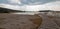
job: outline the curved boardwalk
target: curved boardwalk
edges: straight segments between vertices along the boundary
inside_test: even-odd
[[[57,22],[56,24],[56,21],[59,21],[58,18],[50,18],[45,14],[40,14],[42,15],[38,15],[43,18],[43,20],[41,26],[40,25],[38,29],[60,29],[59,25],[58,25],[60,22],[59,23]],[[57,25],[57,23],[58,23],[58,24]]]

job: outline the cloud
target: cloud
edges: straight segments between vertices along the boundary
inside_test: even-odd
[[[30,5],[31,3],[31,5],[40,4],[40,5],[43,4],[50,3],[48,2],[60,1],[60,0],[21,0],[22,4]]]
[[[0,0],[0,3],[8,3],[8,1],[6,0]]]
[[[22,4],[21,3],[20,0],[0,0],[0,3],[7,4],[18,5]]]
[[[60,1],[55,1],[57,2],[52,2],[41,5],[27,5],[27,7],[26,11],[34,11],[45,10],[49,10],[60,11]]]
[[[21,4],[20,0],[6,0],[10,3],[17,4]]]
[[[60,11],[60,6],[54,6],[56,5],[52,6],[42,5],[36,5],[34,6],[27,6],[27,9],[24,11],[36,11],[45,10],[49,10]]]
[[[0,3],[12,4],[17,5],[40,5],[52,2],[56,1],[60,1],[60,0],[0,0]]]
[[[3,4],[2,6],[0,2],[0,6],[2,7],[9,8],[14,10],[18,10],[27,11],[33,11],[46,10],[57,10],[55,11],[59,10],[60,12],[59,8],[60,10],[60,0],[52,0],[54,1],[50,0],[52,1],[48,0],[50,1],[44,0],[34,0],[36,1],[32,0],[15,0],[17,1],[13,0],[7,0],[10,2],[8,3],[16,4],[20,4],[24,6],[13,5],[9,4]],[[22,3],[19,3],[20,2]],[[37,4],[39,5],[36,5]]]
[[[11,9],[16,10],[22,10],[21,6],[22,8],[22,6],[15,5],[5,4],[0,4],[0,7]]]
[[[28,11],[34,11],[45,10],[49,10],[60,11],[60,4],[59,6],[60,2],[60,1],[55,1],[57,2],[52,2],[41,5],[26,5],[20,6],[16,5],[4,4],[0,4],[0,7],[9,8],[10,9],[17,10]]]

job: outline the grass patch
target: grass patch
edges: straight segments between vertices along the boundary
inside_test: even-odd
[[[34,26],[33,29],[37,29],[41,24],[42,22],[42,18],[40,17],[41,18],[30,19],[30,21],[31,21],[35,24],[38,26]]]

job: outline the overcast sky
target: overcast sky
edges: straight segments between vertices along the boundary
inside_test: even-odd
[[[22,7],[21,11],[23,9],[27,11],[39,11],[39,10],[56,10],[56,11],[60,9],[60,0],[0,0],[0,4],[10,4],[10,5],[18,5],[18,6],[24,6],[24,7]],[[17,8],[18,9],[19,7]],[[8,7],[10,7],[8,6]],[[12,8],[12,7],[11,8]],[[25,8],[24,8],[25,7]]]
[[[36,4],[41,5],[52,2],[60,1],[60,0],[0,0],[0,3],[12,4],[18,4],[22,5],[20,4],[25,5],[31,5],[29,4],[33,5],[31,4],[35,5]]]

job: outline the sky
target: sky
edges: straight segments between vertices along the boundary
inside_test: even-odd
[[[60,11],[59,8],[60,10],[60,0],[0,0],[0,5],[3,5],[3,7],[14,9],[16,10],[29,11],[34,11],[47,10],[51,10]],[[7,6],[8,7],[6,7],[6,6]],[[13,8],[13,7],[14,7],[15,8]]]

